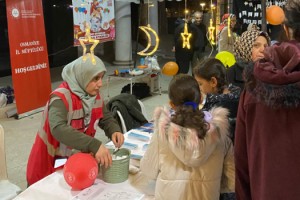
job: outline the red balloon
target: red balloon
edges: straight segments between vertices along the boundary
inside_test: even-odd
[[[283,23],[285,18],[285,15],[283,9],[281,7],[274,5],[271,6],[266,9],[266,18],[269,23],[273,25],[278,25]]]
[[[98,174],[98,165],[94,157],[93,158],[90,154],[84,153],[78,153],[69,157],[67,161],[64,166],[63,173],[65,181],[74,189],[79,190],[81,190],[91,186],[95,181],[96,178]]]

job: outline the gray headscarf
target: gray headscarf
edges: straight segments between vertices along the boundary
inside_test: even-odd
[[[96,96],[90,96],[85,90],[85,89],[90,81],[97,75],[102,72],[106,72],[106,69],[104,64],[101,59],[96,56],[94,56],[94,58],[96,62],[96,64],[92,64],[92,55],[90,54],[86,54],[86,60],[84,61],[82,56],[70,63],[65,66],[62,72],[62,76],[63,80],[67,82],[72,92],[78,96],[82,101],[85,114],[88,117],[84,120],[86,125],[89,123],[90,119],[90,113],[91,111],[96,98]]]

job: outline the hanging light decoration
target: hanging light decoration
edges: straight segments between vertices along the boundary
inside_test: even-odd
[[[213,20],[211,17],[210,22],[210,26],[208,27],[209,35],[209,40],[212,45],[213,45],[217,44],[215,43],[215,39],[214,35],[215,27],[213,25]]]
[[[190,47],[190,39],[192,35],[192,34],[188,32],[187,22],[186,21],[184,27],[184,31],[185,32],[181,33],[182,40],[183,38],[183,43],[182,48],[186,48],[190,49],[191,45]]]
[[[228,37],[231,37],[231,16],[229,6],[229,0],[228,1],[228,15],[229,13],[228,22]]]
[[[228,20],[228,37],[231,37],[231,29],[230,31],[231,27],[230,29],[231,24],[231,20],[229,15]]]
[[[185,32],[181,33],[181,36],[183,41],[182,48],[185,48],[190,49],[191,47],[190,43],[190,39],[192,35],[192,34],[188,32],[188,28],[187,15],[189,11],[187,9],[187,0],[185,0],[185,18],[184,31]]]
[[[212,45],[213,45],[217,44],[215,42],[215,35],[214,37],[215,28],[213,24],[213,9],[214,5],[212,4],[212,0],[211,1],[211,10],[212,16],[211,14],[210,24],[208,28],[209,34],[209,40]]]
[[[148,24],[147,26],[139,26],[139,29],[143,31],[146,34],[147,38],[147,43],[148,41],[146,48],[136,53],[139,55],[144,56],[149,56],[153,54],[157,51],[159,44],[159,38],[156,32],[151,26],[149,23],[149,7],[154,5],[152,4],[150,5],[148,0],[147,8],[148,10],[148,16],[147,20]],[[152,33],[155,39],[155,44],[153,49],[152,50],[152,51],[147,52],[151,46],[151,44],[152,42],[150,33]]]
[[[85,43],[93,43],[93,44],[90,49],[90,51],[92,59],[92,62],[95,66],[96,62],[94,55],[94,50],[97,45],[98,45],[99,41],[100,40],[93,39],[90,34],[90,24],[87,22],[86,21],[84,25],[85,27],[85,36],[84,38],[80,38],[79,41],[81,45],[83,48],[83,61],[86,61],[87,57],[86,53],[87,49]]]
[[[154,54],[156,52],[159,45],[159,38],[156,32],[153,28],[152,29],[149,23],[147,26],[139,26],[139,30],[140,29],[146,34],[148,41],[147,45],[145,49],[137,53],[138,54],[144,56],[148,56]],[[152,33],[155,38],[155,45],[151,52],[146,52],[151,46],[151,37],[150,33]]]

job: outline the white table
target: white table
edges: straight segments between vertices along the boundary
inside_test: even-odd
[[[131,175],[130,173],[128,180],[122,183],[112,184],[106,183],[100,179],[100,177],[97,178],[94,185],[81,191],[72,190],[72,189],[66,182],[63,176],[63,170],[55,172],[32,185],[16,197],[15,200],[154,200],[154,195],[155,182],[146,179],[141,174]],[[139,128],[131,130],[124,134],[125,140],[125,144],[131,144],[136,147],[131,149],[132,158],[130,161],[131,165],[139,166],[139,160],[144,154],[146,149],[145,145],[149,144],[151,136],[153,132],[153,123],[148,123]],[[139,135],[140,133],[141,137],[132,137],[131,133]],[[111,146],[113,142],[109,142],[106,146]],[[150,137],[147,141],[145,137]],[[146,194],[141,193],[142,190]],[[126,145],[121,146],[126,148]]]
[[[153,123],[149,122],[138,128],[137,128],[130,130],[124,134],[124,144],[120,147],[122,148],[126,148],[130,150],[131,152],[131,158],[130,162],[131,164],[139,167],[139,161],[143,156],[147,148],[147,146],[150,142],[152,136],[153,130]],[[115,148],[112,142],[110,142],[105,145],[109,148]]]
[[[62,171],[55,172],[41,180],[32,185],[16,197],[14,200],[151,200],[155,197],[143,194],[130,183],[130,179],[125,181],[121,183],[113,184],[106,183],[99,179],[96,179],[95,183],[92,186],[81,191],[77,190],[73,190],[66,182],[63,176],[63,172]],[[136,180],[134,184],[137,184]]]

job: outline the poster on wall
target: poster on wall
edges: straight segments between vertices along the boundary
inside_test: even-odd
[[[86,35],[86,30],[89,29],[90,33],[90,38],[100,40],[101,43],[107,41],[111,41],[115,39],[115,23],[114,4],[114,0],[72,0],[73,10],[74,42],[74,46],[79,46],[80,44],[79,39],[84,39]]]
[[[21,114],[27,112],[43,107],[48,99],[51,89],[51,83],[47,47],[45,35],[43,10],[42,1],[40,0],[10,0],[6,2],[8,29],[10,56],[12,75],[13,85],[15,96],[17,110],[17,114]]]
[[[262,22],[262,8],[261,1],[255,0],[247,0],[243,1],[237,0],[233,0],[233,13],[236,15],[243,27],[243,28],[242,32],[246,30],[249,24],[255,24],[259,27],[261,28]],[[286,4],[286,0],[266,0],[266,7],[268,7],[274,5],[282,7]]]

